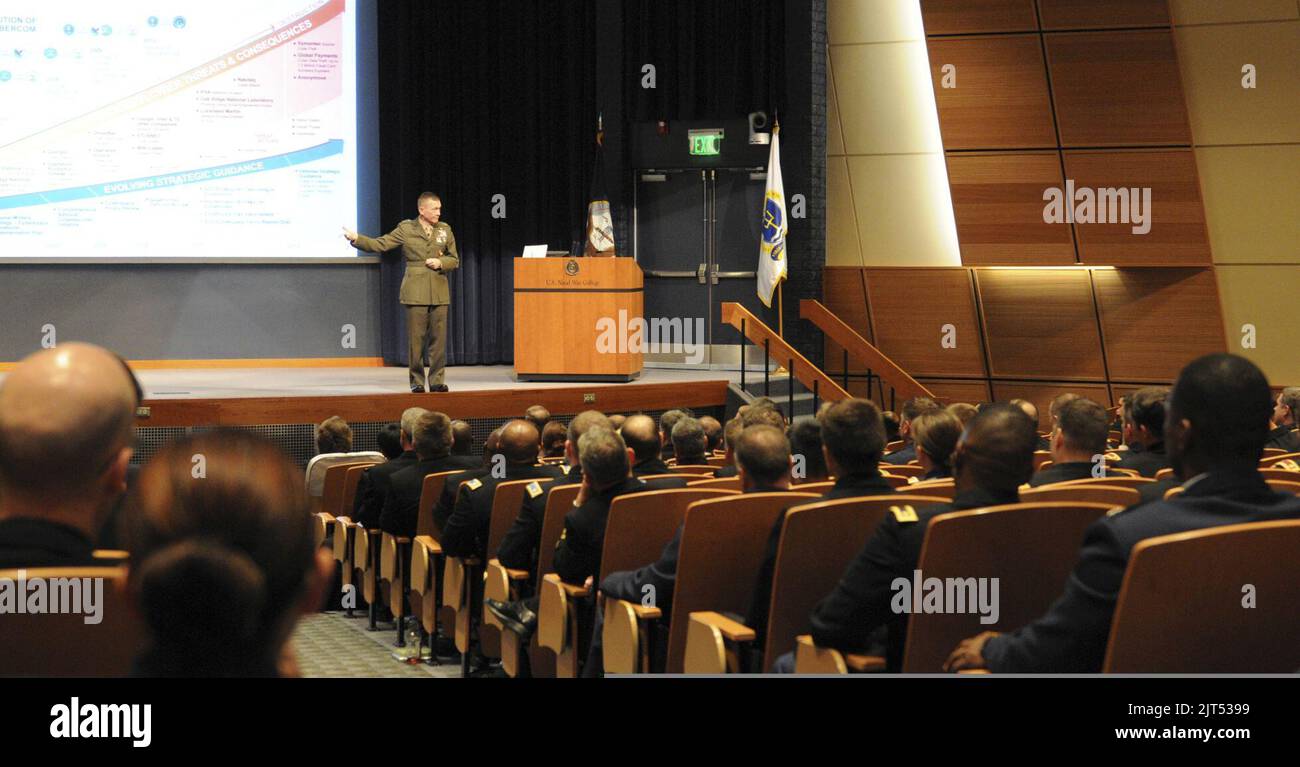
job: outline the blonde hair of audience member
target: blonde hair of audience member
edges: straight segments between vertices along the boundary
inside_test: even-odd
[[[132,442],[137,388],[124,362],[110,351],[88,344],[70,343],[29,355],[8,374],[0,388],[0,518],[36,518],[67,525],[93,538],[102,517],[126,488],[127,469],[133,450]]]
[[[353,440],[352,430],[345,420],[338,416],[331,416],[316,427],[315,438],[318,454],[341,453],[351,452]]]
[[[150,645],[136,670],[150,676],[290,676],[298,673],[287,643],[299,617],[319,609],[334,566],[329,550],[314,546],[308,500],[297,469],[273,443],[246,432],[220,431],[182,438],[164,447],[142,471],[122,519],[122,536],[131,555],[130,588],[150,634]],[[195,472],[194,456],[203,457],[203,472]]]

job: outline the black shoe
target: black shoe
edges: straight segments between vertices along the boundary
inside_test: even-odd
[[[429,391],[433,393],[449,392],[449,387],[443,383],[438,385],[434,385],[430,387]]]
[[[422,386],[411,386],[411,393],[425,393],[426,389]]]
[[[511,602],[503,602],[492,599],[486,599],[485,603],[488,608],[502,623],[504,627],[516,634],[524,644],[530,639],[537,623],[537,615],[521,601]]]

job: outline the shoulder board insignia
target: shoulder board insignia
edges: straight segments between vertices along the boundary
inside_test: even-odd
[[[894,516],[897,522],[902,523],[912,523],[918,521],[918,517],[912,505],[904,505],[902,506],[891,506],[889,510]]]
[[[477,478],[473,478],[465,482],[465,484],[471,491],[479,489],[483,484],[481,480]]]
[[[1273,464],[1270,468],[1280,469],[1294,471],[1300,471],[1300,465],[1294,459],[1286,459]]]
[[[1110,461],[1122,461],[1122,456],[1117,452],[1112,452],[1107,452],[1104,456],[1105,460]]]
[[[910,476],[907,478],[907,482],[909,485],[916,484],[921,480],[915,476]]]
[[[1116,507],[1106,512],[1105,516],[1108,517],[1114,516],[1127,510],[1128,510],[1128,507]]]
[[[563,531],[562,529],[561,535],[559,539],[559,541],[563,541],[566,539],[567,535],[567,526]],[[558,541],[557,544],[558,546]]]
[[[539,496],[543,493],[540,483],[535,481],[529,483],[526,488],[530,498],[535,498]]]
[[[572,468],[570,465],[565,464],[561,466],[562,472],[566,475],[568,475]]]

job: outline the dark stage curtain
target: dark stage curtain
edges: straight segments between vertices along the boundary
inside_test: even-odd
[[[416,199],[423,190],[435,191],[443,200],[443,218],[453,229],[462,261],[451,275],[452,304],[449,318],[448,365],[512,363],[513,357],[512,261],[526,245],[546,243],[554,250],[568,250],[581,238],[593,157],[597,113],[595,58],[596,34],[620,34],[596,29],[596,0],[433,0],[426,2],[379,2],[379,60],[381,216],[385,233],[403,219],[416,217]],[[396,302],[403,269],[395,253],[384,257],[381,300],[383,355],[387,364],[407,364],[404,309]],[[494,195],[505,195],[506,218],[493,218]]]

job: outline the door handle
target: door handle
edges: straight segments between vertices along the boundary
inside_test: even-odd
[[[696,276],[699,284],[707,284],[707,277],[706,277],[708,266],[706,263],[700,263],[697,269]]]

